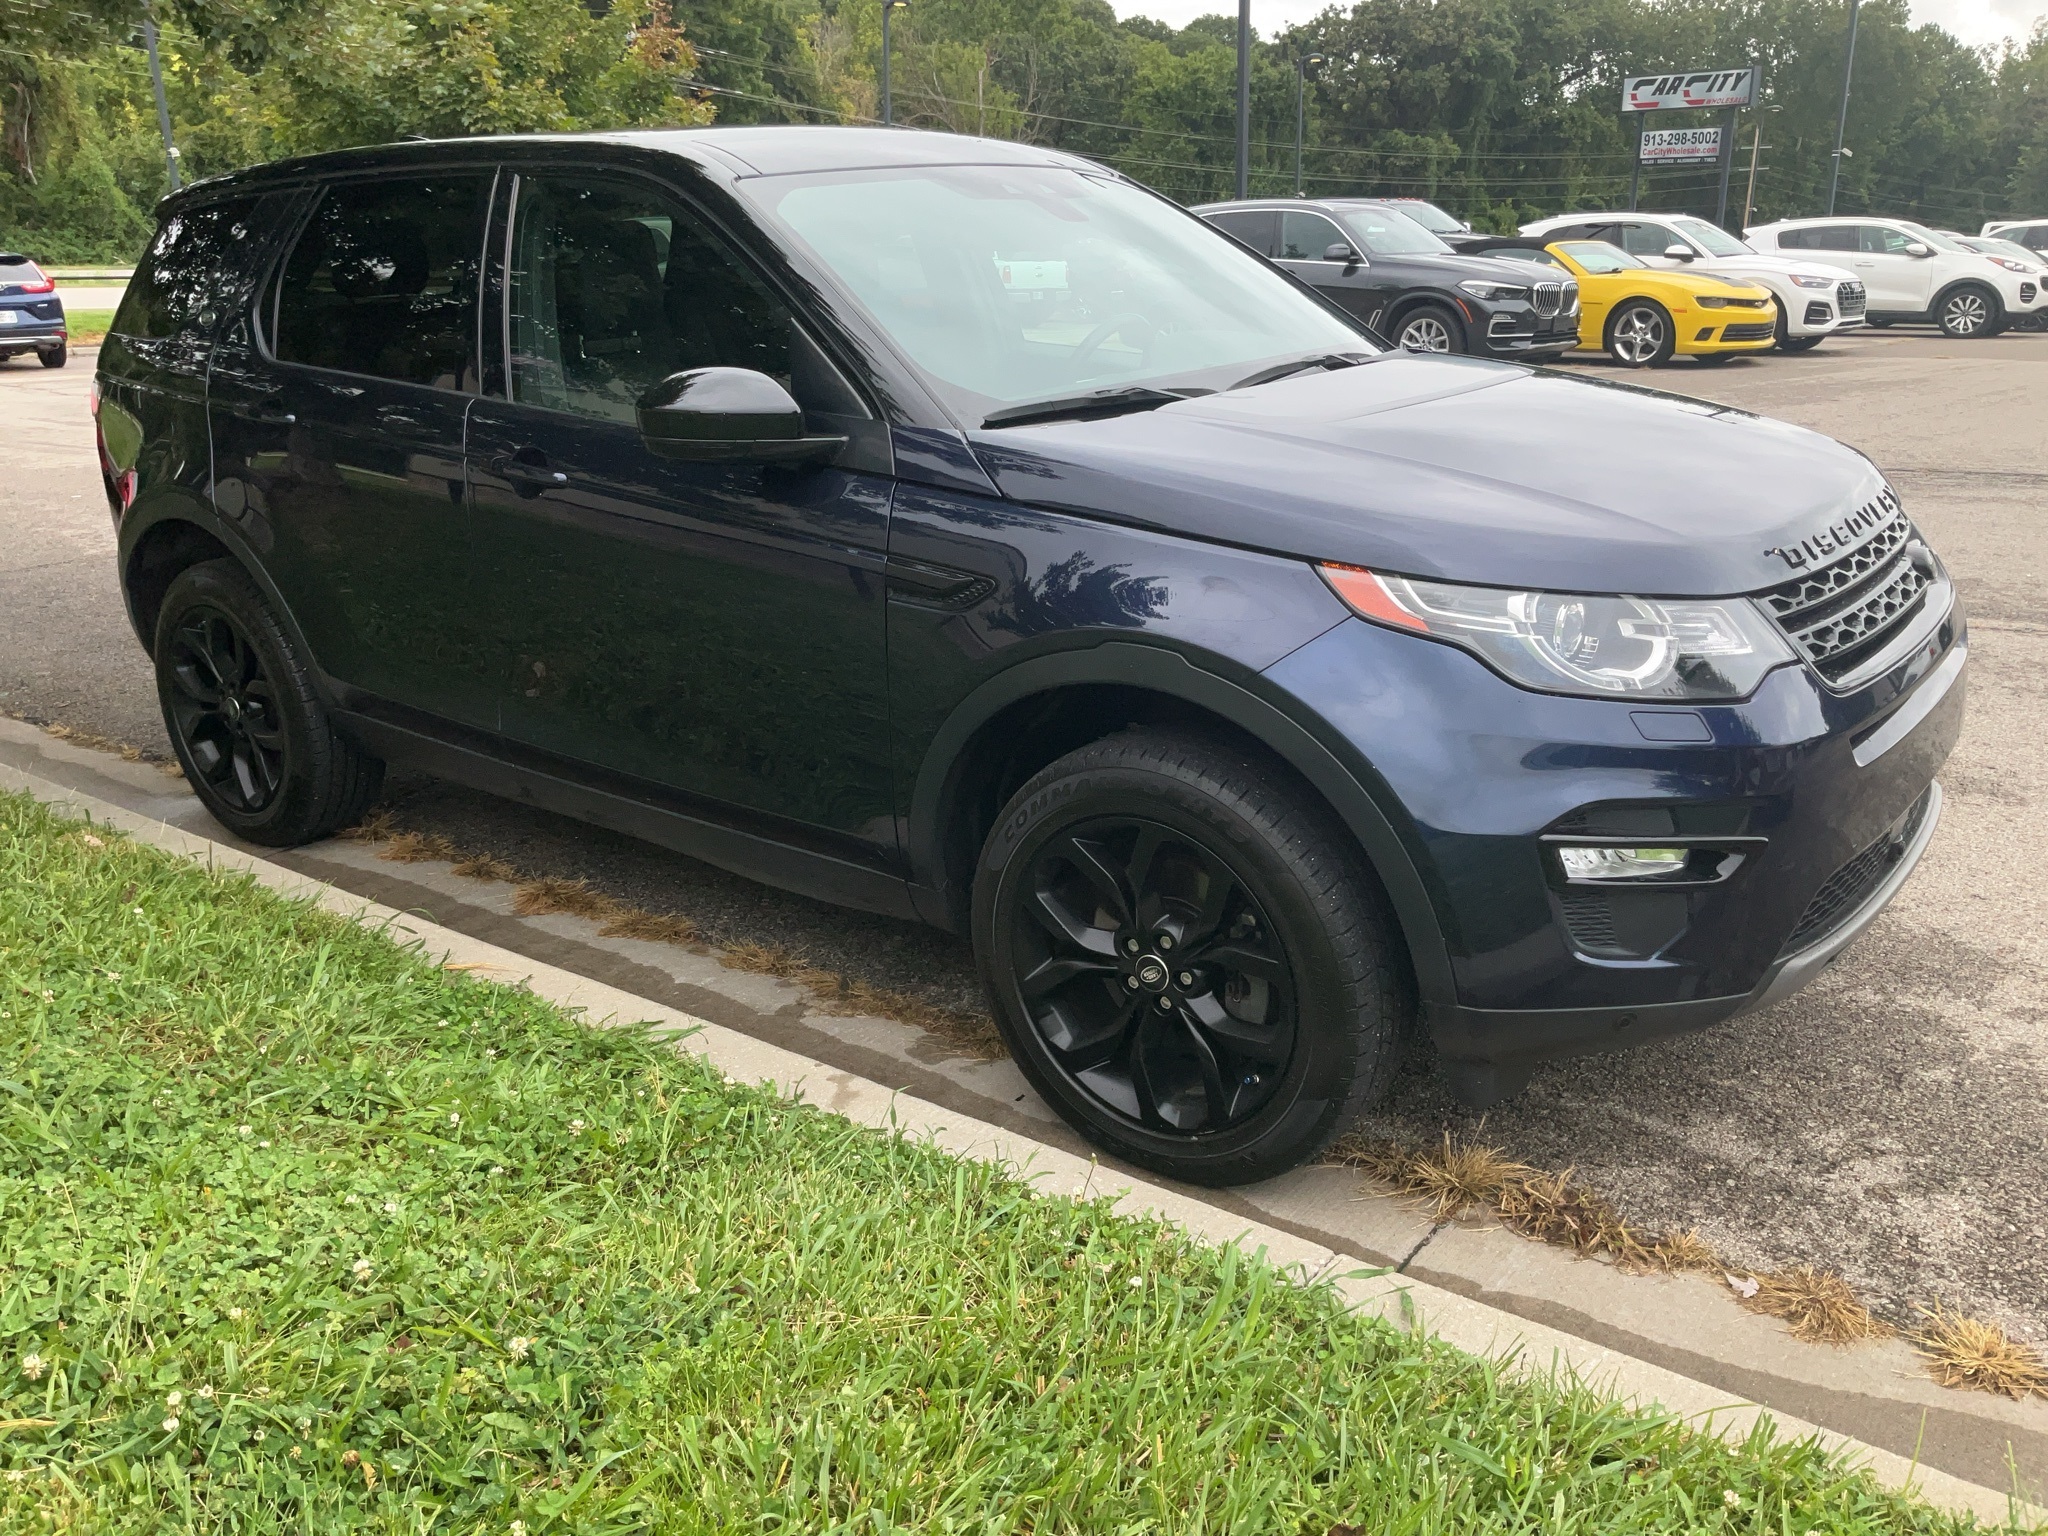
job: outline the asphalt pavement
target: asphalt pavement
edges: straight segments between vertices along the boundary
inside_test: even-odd
[[[1694,1037],[1542,1069],[1526,1094],[1486,1116],[1482,1134],[1527,1161],[1577,1171],[1644,1227],[1696,1227],[1733,1262],[1762,1269],[1807,1262],[1840,1269],[1889,1318],[1905,1325],[1937,1299],[2048,1345],[2048,985],[2048,821],[2038,808],[2048,779],[2048,602],[2048,335],[2014,334],[1972,344],[1896,329],[1828,343],[1812,354],[1671,367],[1648,378],[1660,386],[1803,423],[1855,444],[1884,467],[1956,575],[1973,623],[1972,702],[1963,741],[1944,775],[1948,810],[1925,865],[1874,929],[1806,993],[1769,1012]],[[90,353],[57,373],[18,361],[0,368],[0,710],[163,754],[149,668],[122,615],[85,406]],[[980,1006],[970,955],[959,940],[778,893],[627,839],[423,780],[393,782],[395,819],[539,875],[572,876],[644,909],[688,915],[712,943],[773,943],[831,971],[956,1009]],[[1415,1138],[1480,1124],[1446,1097],[1418,1057],[1375,1128]],[[1729,465],[1730,494],[1741,495],[1741,466]]]

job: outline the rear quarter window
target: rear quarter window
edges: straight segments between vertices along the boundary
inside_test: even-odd
[[[260,242],[254,238],[260,198],[252,196],[174,210],[162,223],[129,284],[111,328],[116,334],[143,339],[170,338],[194,325],[205,327],[249,286],[247,268],[256,258]]]

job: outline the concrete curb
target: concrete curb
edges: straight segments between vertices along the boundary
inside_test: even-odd
[[[1356,1310],[1420,1329],[1457,1348],[1534,1375],[1573,1381],[1632,1406],[1659,1408],[1732,1442],[1768,1423],[1781,1440],[1813,1440],[1868,1470],[1882,1485],[1912,1492],[1936,1507],[2022,1530],[2048,1524],[2048,1512],[1891,1452],[1738,1398],[1694,1379],[1413,1279],[1359,1268],[1365,1261],[1214,1206],[1194,1196],[1110,1172],[1068,1151],[923,1100],[656,1002],[370,901],[260,858],[10,766],[0,765],[0,789],[25,791],[48,806],[124,833],[137,841],[220,869],[249,875],[266,887],[384,932],[448,966],[529,990],[594,1022],[646,1022],[735,1081],[764,1085],[866,1126],[898,1130],[960,1156],[1003,1164],[1050,1194],[1099,1195],[1114,1190],[1119,1213],[1165,1220],[1206,1241],[1238,1246],[1305,1280],[1328,1280]]]

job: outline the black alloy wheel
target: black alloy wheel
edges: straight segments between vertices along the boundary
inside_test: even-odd
[[[1274,1175],[1314,1154],[1392,1081],[1411,1005],[1382,900],[1343,828],[1272,765],[1221,742],[1133,730],[1081,748],[1036,775],[1000,815],[975,882],[974,925],[977,954],[1001,1027],[1026,1075],[1069,1123],[1110,1152],[1190,1182],[1224,1185]]]
[[[168,722],[184,756],[198,772],[198,779],[232,811],[249,816],[259,815],[275,801],[285,781],[287,742],[279,715],[277,689],[252,641],[233,616],[208,603],[186,609],[170,634],[164,663],[171,686],[166,698]]]
[[[1195,1135],[1241,1124],[1270,1098],[1295,1050],[1296,1009],[1290,964],[1269,917],[1219,851],[1158,822],[1135,817],[1104,817],[1065,829],[1035,854],[1027,891],[1012,909],[1012,956],[1033,1028],[1076,1084],[1111,1112],[1155,1131]]]
[[[338,733],[314,689],[309,668],[248,573],[230,559],[190,566],[171,581],[158,612],[153,649],[159,696],[168,734],[190,786],[215,819],[239,837],[268,846],[292,846],[322,838],[360,818],[381,788],[382,765]]]

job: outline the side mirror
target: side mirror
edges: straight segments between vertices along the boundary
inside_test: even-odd
[[[672,374],[649,389],[637,403],[637,419],[643,443],[652,452],[665,457],[694,461],[802,462],[829,457],[847,444],[844,436],[805,436],[802,410],[781,383],[758,371],[728,367],[709,367]]]
[[[1352,263],[1360,259],[1352,247],[1340,241],[1327,246],[1322,257],[1325,261]]]
[[[1932,248],[1923,242],[1917,241],[1908,241],[1903,248],[1905,253],[1909,256],[1917,258],[1927,258],[1933,255]]]
[[[1685,262],[1689,262],[1695,259],[1695,253],[1689,246],[1678,243],[1673,243],[1665,248],[1662,254],[1667,259]]]

